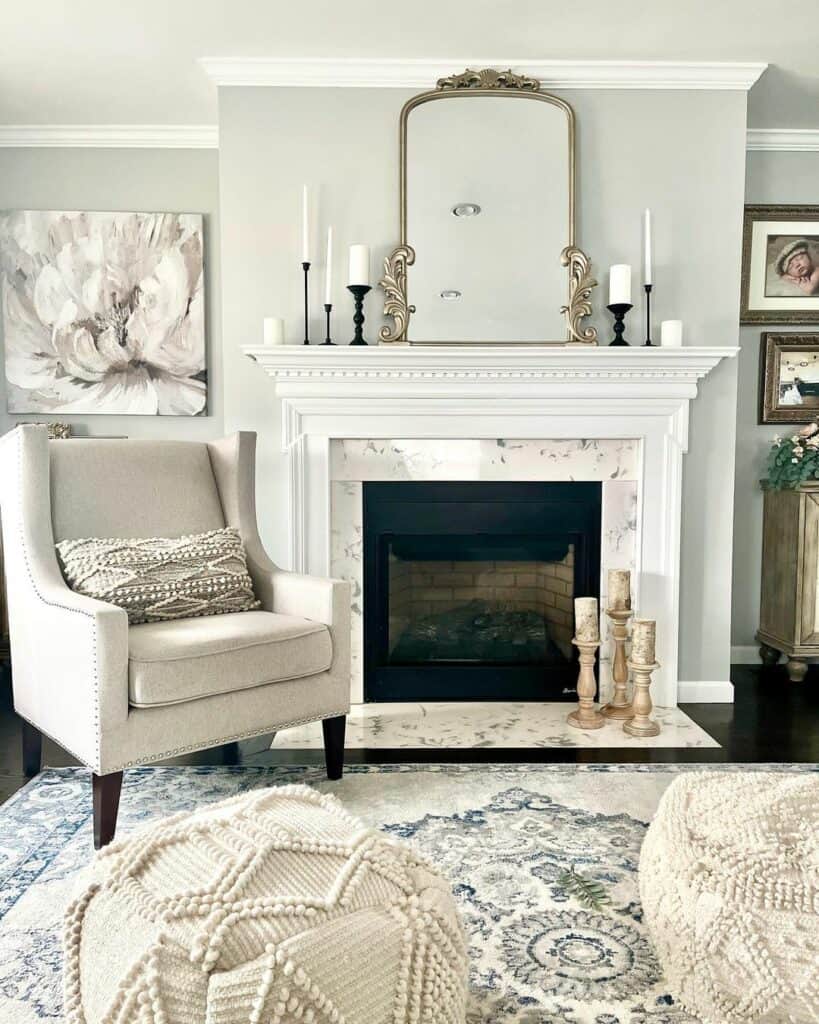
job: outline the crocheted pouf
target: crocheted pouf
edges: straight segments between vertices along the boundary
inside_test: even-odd
[[[351,816],[335,798],[303,786],[285,786],[251,793],[161,822],[101,851],[91,870],[92,879],[65,915],[65,1022],[69,1024],[401,1024],[464,1024],[467,968],[465,940],[448,882],[416,854]]]
[[[640,893],[645,917],[670,989],[681,1005],[705,1024],[807,1024],[819,1020],[819,776],[811,773],[699,772],[679,776],[666,791],[644,841],[639,866]]]

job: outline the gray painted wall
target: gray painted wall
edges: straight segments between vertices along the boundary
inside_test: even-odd
[[[264,315],[285,316],[290,340],[300,340],[299,200],[303,181],[318,190],[322,232],[332,220],[336,239],[336,340],[346,341],[351,330],[349,296],[343,290],[347,244],[368,240],[374,249],[374,271],[397,239],[397,117],[408,94],[399,89],[220,89],[220,205],[223,237],[224,409],[226,429],[246,428],[260,431],[259,488],[261,528],[275,558],[286,565],[285,460],[280,451],[279,409],[269,379],[239,351],[240,344],[260,342]],[[593,257],[601,280],[598,303],[605,301],[605,270],[611,263],[630,262],[637,273],[640,257],[639,215],[646,205],[654,210],[656,227],[656,319],[682,317],[688,344],[727,345],[737,344],[742,206],[744,193],[746,96],[728,92],[579,91],[566,95],[578,114],[579,194],[578,241]],[[731,601],[732,520],[718,511],[732,506],[737,367],[733,361],[724,364],[705,382],[692,409],[691,440],[684,481],[680,678],[684,680],[728,680]],[[368,336],[374,340],[380,320],[377,294],[368,299]],[[313,337],[321,332],[319,274],[313,292]],[[636,310],[628,332],[635,343],[642,338]],[[608,314],[596,318],[607,336]]]
[[[767,453],[774,435],[787,433],[788,426],[762,426],[758,424],[758,385],[760,336],[763,330],[800,333],[819,330],[818,322],[814,325],[757,327],[747,326],[740,329],[739,386],[737,416],[736,467],[732,641],[735,646],[753,645],[755,632],[758,627],[762,530],[762,495],[757,482],[763,476]],[[770,152],[755,151],[747,153],[746,202],[750,204],[816,204],[819,200],[819,152]]]
[[[223,410],[223,378],[221,362],[221,315],[219,297],[218,153],[204,150],[83,149],[30,149],[0,149],[0,209],[100,210],[194,212],[204,214],[207,358],[209,375],[208,415],[195,417],[105,416],[9,416],[6,411],[5,376],[0,372],[0,433],[4,433],[18,422],[60,418],[70,422],[77,435],[123,435],[140,438],[205,440],[222,434]],[[3,341],[0,321],[0,348]]]

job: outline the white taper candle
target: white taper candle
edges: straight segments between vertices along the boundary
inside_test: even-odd
[[[329,226],[327,232],[326,264],[325,287],[325,297],[324,301],[326,305],[332,304],[332,270],[333,248],[333,227]]]
[[[652,269],[652,224],[651,211],[646,208],[643,215],[643,246],[644,264],[643,283],[647,285],[653,284]]]
[[[307,184],[304,184],[302,192],[302,262],[306,263],[310,262],[309,227],[309,197]]]

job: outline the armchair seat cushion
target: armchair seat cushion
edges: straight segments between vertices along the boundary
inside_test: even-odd
[[[306,619],[263,611],[250,611],[209,617],[139,624],[129,627],[129,702],[134,707],[164,706],[245,689],[273,682],[317,675],[330,669],[333,653],[330,633],[326,625]]]

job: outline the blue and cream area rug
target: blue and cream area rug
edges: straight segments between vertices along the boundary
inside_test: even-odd
[[[691,766],[402,765],[349,767],[342,782],[328,783],[319,768],[143,768],[126,772],[118,836],[147,821],[258,788],[300,781],[335,793],[354,814],[397,838],[414,845],[450,876],[470,938],[472,966],[470,1024],[696,1024],[670,997],[643,923],[638,896],[637,871],[641,842],[661,795],[678,772],[693,770]],[[78,873],[92,855],[90,781],[85,769],[48,769],[0,809],[0,1024],[61,1022],[61,917]],[[612,902],[600,911],[586,909],[558,883],[562,873],[573,865],[582,874],[605,885]]]

